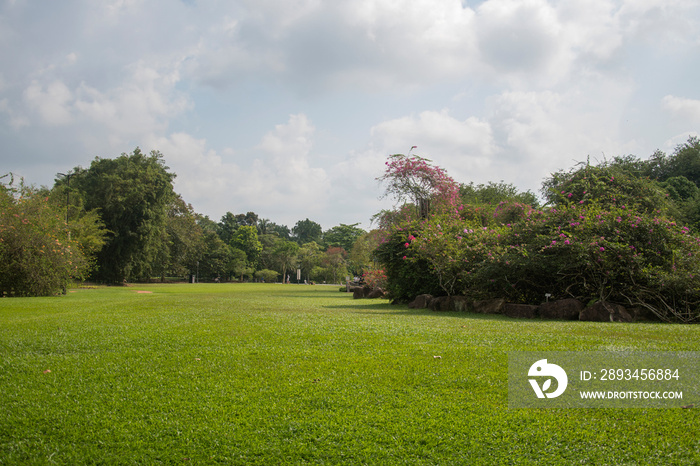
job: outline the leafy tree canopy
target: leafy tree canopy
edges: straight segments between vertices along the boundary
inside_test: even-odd
[[[536,207],[538,206],[538,201],[536,195],[530,191],[520,192],[516,186],[501,181],[498,183],[492,182],[476,185],[472,182],[460,185],[460,196],[463,203],[472,205],[487,204],[495,205],[505,201],[516,201]]]
[[[153,151],[146,156],[138,147],[130,154],[123,154],[115,159],[96,158],[88,169],[76,168],[72,183],[83,198],[86,211],[97,209],[109,233],[106,245],[97,255],[98,268],[95,277],[106,282],[118,283],[128,280],[146,279],[152,276],[157,258],[163,254],[166,222],[169,207],[175,197],[172,184],[175,175],[167,171],[161,152]]]
[[[308,219],[298,221],[292,230],[293,237],[299,245],[314,241],[320,243],[322,238],[322,229],[321,225]]]
[[[358,227],[359,223],[348,225],[340,223],[340,225],[333,227],[325,232],[323,235],[323,239],[326,244],[331,247],[340,247],[348,251],[351,249],[356,240],[366,233],[364,230]]]
[[[249,264],[253,265],[257,264],[258,260],[263,249],[263,247],[258,237],[257,228],[254,226],[251,225],[247,226],[240,226],[236,231],[230,243],[231,247],[242,250],[246,255]]]

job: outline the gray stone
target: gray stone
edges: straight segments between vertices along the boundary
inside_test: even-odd
[[[581,310],[578,320],[585,321],[610,322],[633,322],[634,320],[631,314],[622,305],[618,304],[601,301],[599,301]]]
[[[571,298],[542,303],[539,308],[539,316],[546,319],[552,319],[575,320],[579,319],[580,312],[583,310],[584,306],[580,301]]]
[[[503,314],[509,317],[518,318],[529,318],[531,319],[537,317],[538,311],[539,306],[534,305],[506,303],[503,308]]]
[[[451,298],[447,296],[434,297],[430,302],[428,306],[431,310],[436,311],[448,311],[452,310],[451,307]]]
[[[413,301],[408,304],[408,307],[414,309],[423,309],[428,307],[430,302],[433,298],[433,296],[429,294],[422,294],[417,296]]]
[[[478,313],[489,314],[501,314],[505,304],[505,300],[501,298],[494,299],[474,301],[473,306],[474,312]]]
[[[452,310],[459,312],[468,312],[472,310],[473,306],[473,301],[465,296],[453,296],[451,302]]]
[[[371,291],[371,287],[367,286],[360,287],[356,287],[353,291],[353,299],[359,299],[366,298],[369,294]]]
[[[650,321],[655,322],[662,321],[659,317],[646,307],[641,306],[637,306],[632,308],[628,309],[628,311],[636,322],[642,321]]]

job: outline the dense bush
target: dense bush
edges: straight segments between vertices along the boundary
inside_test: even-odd
[[[380,288],[384,290],[386,289],[388,283],[386,274],[384,269],[372,269],[363,273],[362,278],[366,284],[373,288]]]
[[[516,303],[540,304],[548,294],[555,298],[575,297],[583,301],[602,300],[647,308],[665,320],[695,321],[700,300],[700,239],[690,234],[689,230],[664,217],[646,214],[624,207],[611,207],[592,204],[563,206],[542,211],[531,210],[519,220],[500,226],[480,227],[458,218],[434,217],[422,223],[414,222],[409,229],[396,227],[377,251],[377,257],[386,268],[389,290],[395,299],[406,301],[422,293],[449,295],[461,294],[480,299],[503,298]]]
[[[481,289],[485,295],[504,297],[516,302],[540,303],[548,293],[555,297],[576,297],[585,301],[602,300],[647,308],[666,320],[692,321],[696,319],[700,302],[700,239],[689,234],[688,227],[681,227],[666,218],[647,214],[621,207],[606,207],[593,204],[589,206],[564,206],[552,209],[544,214],[516,224],[502,232],[486,260],[472,270],[465,283],[467,289]]]
[[[413,228],[394,227],[374,252],[374,257],[383,267],[386,278],[386,288],[392,300],[400,302],[407,302],[417,295],[425,293],[434,294],[440,294],[442,290],[427,258],[416,253],[416,249],[411,249],[410,244],[417,238],[411,232],[420,234],[420,227],[426,224],[423,222],[414,221]]]
[[[551,205],[583,205],[594,202],[606,205],[633,208],[644,213],[652,213],[659,210],[665,214],[675,214],[675,209],[669,198],[668,193],[656,182],[650,179],[634,176],[617,165],[605,163],[598,166],[594,166],[587,164],[580,164],[578,168],[553,174],[551,178],[544,183],[542,192]]]
[[[619,167],[605,165],[598,167],[585,166],[557,175],[545,186],[556,205],[540,210],[516,200],[504,201],[490,208],[459,205],[453,214],[447,210],[424,219],[394,217],[394,223],[385,228],[385,240],[374,254],[385,270],[390,294],[396,300],[407,301],[419,294],[467,295],[476,299],[503,298],[515,303],[540,304],[548,296],[555,298],[575,297],[584,302],[601,300],[645,308],[666,321],[694,322],[700,319],[700,238],[692,234],[688,227],[676,223],[671,216],[678,211],[658,183],[620,172]]]
[[[85,250],[88,246],[85,240],[81,246],[81,237],[68,238],[68,228],[65,221],[65,212],[50,203],[48,196],[28,188],[15,189],[11,186],[1,186],[0,191],[0,295],[19,296],[45,296],[58,294],[64,292],[69,281],[73,279],[83,279],[91,268],[92,262]]]
[[[277,279],[280,273],[276,271],[267,269],[263,269],[255,272],[255,278],[268,283],[274,283]]]

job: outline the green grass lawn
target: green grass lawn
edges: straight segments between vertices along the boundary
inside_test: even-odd
[[[192,284],[184,285],[153,285],[75,290],[62,298],[0,298],[0,464],[305,464],[700,464],[699,409],[508,409],[507,352],[523,350],[580,351],[626,349],[653,351],[700,351],[700,327],[657,324],[609,324],[509,319],[505,317],[412,310],[380,300],[355,300],[335,287],[286,285]]]

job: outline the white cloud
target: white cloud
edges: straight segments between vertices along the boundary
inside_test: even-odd
[[[0,99],[0,112],[5,113],[9,117],[10,127],[16,131],[24,127],[29,126],[30,123],[28,118],[23,115],[18,115],[12,108],[7,98],[3,98],[5,99]]]
[[[489,166],[489,160],[496,149],[490,124],[474,117],[461,121],[451,116],[446,108],[441,111],[425,111],[416,116],[412,115],[383,122],[371,128],[372,144],[374,148],[384,150],[386,155],[393,153],[407,153],[411,146],[418,146],[414,152],[433,160],[435,164],[449,170],[453,177],[458,179],[468,176],[476,170]]]
[[[177,175],[175,186],[185,199],[203,212],[210,213],[216,221],[227,211],[238,212],[253,211],[276,222],[294,225],[300,219],[294,217],[299,210],[308,212],[307,216],[321,215],[329,208],[331,186],[328,175],[323,168],[313,166],[310,155],[315,128],[304,114],[290,115],[287,123],[276,125],[274,129],[265,134],[258,146],[249,151],[242,151],[253,156],[246,161],[237,151],[230,149],[221,154],[207,148],[207,141],[184,133],[175,133],[165,137],[154,137],[149,140],[149,145],[157,148],[163,153],[168,164]]]
[[[562,24],[561,31],[561,38],[567,45],[570,60],[579,60],[588,66],[592,64],[608,62],[623,45],[624,32],[620,27],[617,15],[618,7],[612,0],[580,0],[562,2],[557,5],[557,13]]]
[[[588,76],[565,91],[504,91],[487,99],[487,113],[483,118],[469,117],[463,120],[453,117],[450,110],[427,111],[382,122],[371,129],[371,147],[379,154],[406,153],[413,144],[419,147],[413,152],[431,159],[435,164],[447,169],[451,176],[460,182],[483,183],[502,180],[515,184],[522,189],[538,190],[543,179],[554,171],[567,168],[590,155],[594,160],[633,152],[639,148],[636,140],[620,140],[619,134],[623,116],[633,92],[628,82],[605,81],[600,77]]]
[[[698,12],[700,5],[695,0],[624,0],[618,14],[621,27],[629,38],[633,40],[642,40],[654,47],[665,48],[672,48],[684,43],[689,43],[697,45],[700,38],[698,31]]]
[[[229,205],[238,185],[246,178],[241,167],[234,163],[228,162],[214,150],[207,148],[207,141],[203,139],[198,139],[186,133],[174,133],[168,136],[152,137],[147,140],[147,145],[158,150],[163,154],[167,164],[177,176],[174,183],[176,191],[183,195],[184,199],[200,208],[206,208],[205,212],[219,212],[222,205]]]
[[[24,90],[24,98],[30,108],[38,113],[44,123],[51,126],[67,125],[72,121],[71,104],[73,97],[72,93],[64,83],[59,81],[55,81],[49,84],[44,88],[38,81],[34,81]]]
[[[283,6],[277,2],[247,3],[247,8],[239,12],[234,22],[230,16],[224,18],[202,38],[199,49],[195,54],[196,66],[192,72],[205,82],[220,88],[236,82],[253,72],[284,78],[288,84],[305,93],[342,89],[383,90],[398,85],[413,85],[418,82],[450,80],[473,68],[476,51],[472,21],[475,13],[457,0],[437,2],[424,0],[408,3],[366,0],[361,2],[334,2],[302,1]],[[290,14],[281,14],[289,8]]]
[[[270,207],[274,205],[276,210],[284,212],[291,205],[295,203],[306,206],[310,212],[320,212],[329,206],[327,202],[331,186],[326,171],[322,168],[312,166],[310,154],[313,144],[314,126],[304,114],[290,115],[287,123],[278,125],[264,136],[257,148],[261,156],[255,160],[253,171],[260,181],[255,184],[256,191]]]
[[[562,29],[554,9],[544,0],[491,0],[480,5],[477,11],[477,25],[481,55],[483,60],[501,72],[550,70],[560,50],[560,37]]]
[[[108,139],[111,146],[116,147],[152,134],[163,134],[167,128],[170,120],[192,107],[189,99],[175,90],[175,86],[179,79],[177,68],[161,69],[138,62],[128,67],[125,79],[115,87],[103,91],[83,83],[78,87],[75,107],[86,120],[96,133],[89,136],[99,135]]]
[[[490,99],[490,113],[488,119],[494,130],[494,137],[499,147],[494,162],[495,169],[490,175],[491,180],[504,179],[524,188],[538,190],[540,183],[551,172],[572,167],[576,162],[583,161],[590,155],[592,162],[608,157],[636,152],[640,147],[638,141],[620,138],[623,119],[635,89],[626,81],[617,82],[592,76],[575,83],[570,89],[561,92],[547,91],[505,91]]]
[[[662,100],[662,107],[669,112],[676,118],[686,120],[688,125],[696,125],[700,124],[700,100],[678,97],[671,95],[666,95]]]
[[[473,70],[477,64],[475,59],[477,55],[474,11],[457,0],[434,1],[420,0],[408,3],[391,1],[368,0],[359,3],[349,2],[343,16],[349,24],[361,30],[369,41],[368,53],[374,58],[374,72],[386,75],[382,81],[397,84],[401,84],[451,79]]]
[[[402,88],[414,88],[465,79],[480,82],[496,80],[520,88],[560,85],[568,78],[582,71],[615,69],[622,53],[639,39],[654,41],[653,36],[697,41],[693,3],[686,0],[669,1],[664,0],[619,2],[612,0],[568,0],[562,3],[543,0],[486,0],[473,9],[458,0],[418,0],[407,3],[390,0],[339,1],[330,3],[313,0],[299,0],[294,2],[248,1],[231,8],[201,34],[197,50],[193,52],[192,73],[205,83],[223,89],[254,75],[274,83],[283,80],[287,86],[304,95],[314,95],[339,89],[346,89],[377,92]]]
[[[700,103],[692,93],[700,35],[698,25],[700,5],[696,0],[492,0],[477,2],[454,0],[336,0],[243,0],[235,2],[112,0],[97,4],[81,0],[65,4],[18,2],[0,11],[0,49],[5,61],[0,80],[0,131],[8,153],[21,153],[35,164],[86,164],[95,155],[111,157],[136,147],[160,149],[178,175],[177,186],[187,200],[206,213],[253,210],[276,221],[294,223],[298,216],[354,223],[379,210],[377,181],[387,154],[407,151],[412,145],[459,181],[484,182],[502,180],[535,190],[549,171],[570,167],[577,160],[630,153],[647,156],[671,135],[688,135],[700,124]],[[32,180],[49,184],[52,178]],[[23,168],[13,160],[11,169]]]

